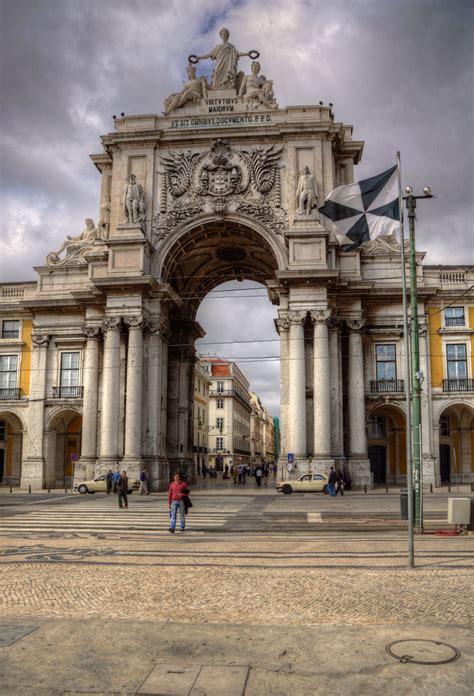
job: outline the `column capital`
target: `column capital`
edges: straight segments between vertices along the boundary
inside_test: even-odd
[[[328,328],[331,330],[339,332],[341,331],[343,325],[343,321],[340,318],[333,314],[327,319]]]
[[[312,320],[313,325],[324,324],[328,324],[329,320],[331,316],[331,310],[318,310],[310,312],[311,322]]]
[[[279,331],[279,332],[284,331],[288,331],[291,323],[288,315],[282,315],[277,319],[275,321],[276,326]]]
[[[160,317],[155,320],[149,320],[146,327],[145,326],[146,330],[149,335],[157,334],[158,333],[164,340],[168,340],[170,336],[170,324],[168,320],[164,317]]]
[[[82,326],[82,332],[88,340],[100,340],[102,332],[102,326]]]
[[[132,316],[124,317],[124,322],[126,326],[128,326],[129,330],[139,330],[143,331],[148,327],[149,323],[148,319],[147,319],[141,315]]]
[[[120,330],[122,323],[122,317],[106,317],[103,322],[103,329],[104,333],[105,333],[111,330]]]
[[[363,329],[366,323],[364,319],[360,318],[356,319],[350,319],[346,320],[346,324],[350,331],[355,332],[362,332]]]
[[[290,311],[287,316],[291,325],[298,325],[304,322],[305,318],[306,320],[307,311]]]
[[[40,347],[47,347],[49,343],[51,336],[46,334],[33,334],[32,337],[32,341],[35,346]]]

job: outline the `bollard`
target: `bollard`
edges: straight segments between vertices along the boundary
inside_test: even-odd
[[[48,486],[48,493],[49,495],[51,491],[50,486],[49,484]]]
[[[10,493],[12,493],[12,485],[10,485]]]
[[[434,484],[430,483],[430,493],[433,493],[433,485]]]
[[[367,493],[367,484],[365,484],[364,487],[364,493]]]
[[[69,492],[68,491],[67,486],[65,486],[65,493]]]
[[[389,491],[388,487],[388,484],[386,484],[386,488],[385,491],[386,489],[386,493],[387,495]]]
[[[451,492],[451,483],[452,482],[448,481],[448,492]]]
[[[471,492],[474,492],[474,482],[471,482]]]
[[[29,494],[31,494],[31,485],[29,485]]]

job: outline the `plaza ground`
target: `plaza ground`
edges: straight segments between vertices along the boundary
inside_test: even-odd
[[[129,511],[119,511],[114,497],[102,495],[0,493],[0,537],[2,637],[0,679],[3,694],[132,694],[253,695],[354,694],[470,694],[473,676],[472,637],[473,603],[473,536],[441,537],[430,534],[415,537],[416,569],[407,569],[405,524],[399,517],[399,492],[353,492],[335,500],[319,494],[280,495],[271,489],[257,490],[252,482],[240,487],[212,481],[195,488],[186,534],[169,535],[165,494],[131,497]],[[384,650],[393,640],[422,639],[453,645],[462,654],[457,661],[439,665],[400,663]],[[426,530],[446,529],[447,490],[425,496]],[[448,659],[451,649],[427,643],[410,643],[417,658]],[[464,497],[472,496],[468,488],[458,491]]]

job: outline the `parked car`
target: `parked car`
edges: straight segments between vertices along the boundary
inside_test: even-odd
[[[74,490],[82,494],[90,493],[103,492],[105,493],[107,489],[106,474],[96,476],[93,480],[78,482],[74,485]],[[139,481],[135,479],[129,479],[129,487],[128,494],[132,494],[133,491],[139,489]]]
[[[328,493],[327,486],[327,477],[322,474],[305,474],[294,480],[281,481],[277,481],[276,489],[287,495],[296,492],[322,492],[326,495]]]

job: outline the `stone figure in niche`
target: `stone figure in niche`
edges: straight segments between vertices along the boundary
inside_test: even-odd
[[[106,193],[104,201],[101,206],[100,211],[99,227],[100,235],[104,239],[108,237],[109,233],[110,224],[111,204],[111,199],[110,194]]]
[[[132,173],[129,177],[128,182],[125,188],[123,204],[123,209],[126,222],[139,224],[140,205],[144,206],[144,191],[142,186],[136,182],[136,176]]]
[[[201,56],[191,55],[188,57],[189,62],[195,64],[200,60],[211,59],[215,62],[211,85],[211,89],[220,90],[236,88],[237,84],[237,74],[238,58],[247,56],[254,60],[259,57],[259,53],[253,50],[248,52],[240,52],[228,41],[230,33],[226,28],[222,28],[219,33],[223,43],[218,44],[210,53]]]
[[[253,61],[251,67],[251,74],[244,77],[239,90],[239,96],[243,97],[248,107],[253,109],[257,109],[263,105],[270,109],[274,109],[278,107],[273,92],[273,81],[267,80],[265,76],[259,74],[260,70],[260,63]]]
[[[311,215],[311,211],[316,206],[317,200],[317,190],[314,176],[311,174],[308,166],[303,166],[303,172],[299,179],[296,192],[296,203],[298,206],[298,215]]]
[[[190,63],[186,69],[188,77],[188,81],[184,83],[183,89],[178,93],[173,94],[166,98],[164,102],[165,112],[167,114],[185,105],[189,102],[194,103],[199,102],[202,98],[206,98],[208,86],[206,77],[196,77],[196,67]]]
[[[85,227],[81,234],[75,237],[68,236],[61,246],[56,252],[52,252],[47,255],[47,264],[56,264],[63,262],[76,255],[76,252],[81,250],[84,246],[89,246],[95,242],[100,236],[93,220],[88,217],[85,221]],[[65,255],[61,260],[60,255],[65,250]]]

